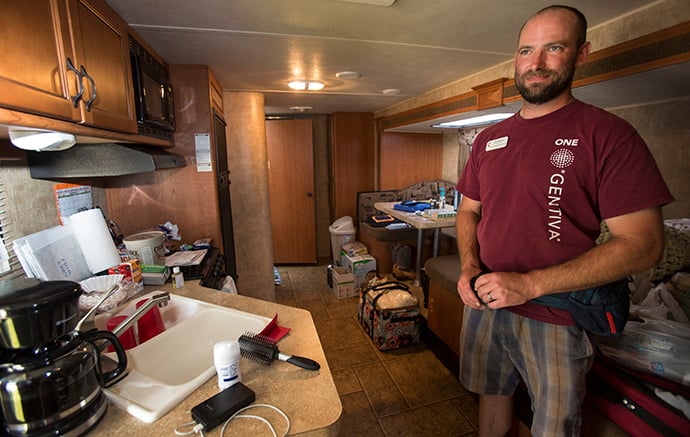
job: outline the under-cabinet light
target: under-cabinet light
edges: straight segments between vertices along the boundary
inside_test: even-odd
[[[455,128],[453,129],[476,126],[502,121],[514,115],[514,113],[495,113],[472,117],[464,119],[451,121],[432,125],[432,127],[443,128]]]

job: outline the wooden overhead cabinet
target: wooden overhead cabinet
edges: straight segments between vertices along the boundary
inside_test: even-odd
[[[75,122],[94,127],[135,134],[137,129],[126,23],[102,0],[47,0],[43,1],[3,0],[0,6],[0,51],[3,55],[3,61],[0,65],[0,106],[8,109]]]

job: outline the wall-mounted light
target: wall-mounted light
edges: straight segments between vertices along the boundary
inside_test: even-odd
[[[71,134],[59,132],[25,128],[10,128],[9,131],[10,142],[15,146],[23,150],[38,151],[58,151],[67,149],[73,146],[76,142],[76,137]]]
[[[457,120],[435,124],[431,127],[444,128],[455,128],[453,129],[476,126],[497,122],[508,118],[514,115],[514,113],[497,113],[493,114],[489,114]]]
[[[301,91],[317,91],[323,89],[325,85],[323,82],[311,80],[295,80],[288,83],[288,85],[291,89]]]

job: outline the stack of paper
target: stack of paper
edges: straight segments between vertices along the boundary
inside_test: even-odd
[[[13,247],[16,255],[27,277],[39,278],[45,280],[65,280],[80,281],[92,276],[71,226],[58,226],[14,240]]]
[[[15,240],[13,246],[15,253],[27,276],[47,280],[69,280],[78,282],[118,264],[120,259],[117,249],[110,235],[102,213],[97,209],[91,209],[70,216],[70,221],[67,225],[53,227]]]

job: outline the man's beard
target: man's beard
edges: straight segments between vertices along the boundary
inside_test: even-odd
[[[541,70],[537,72],[532,71],[527,72],[522,75],[515,74],[515,83],[518,90],[524,100],[532,104],[540,104],[545,103],[553,99],[559,95],[565,90],[569,88],[572,82],[575,71],[575,64],[569,64],[567,68],[560,72],[553,70]],[[550,83],[527,86],[525,83],[526,78],[534,74],[539,75],[549,74],[553,79]]]

